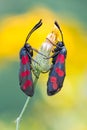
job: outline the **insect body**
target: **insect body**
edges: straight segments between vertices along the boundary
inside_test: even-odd
[[[20,54],[20,66],[19,77],[20,87],[23,92],[27,95],[29,96],[33,96],[34,92],[33,79],[32,80],[31,65],[31,60],[32,60],[38,64],[32,57],[33,55],[33,50],[39,53],[36,49],[32,48],[27,42],[30,36],[33,32],[34,31],[42,25],[41,19],[38,24],[37,23],[29,33],[27,37],[23,48],[21,49]]]
[[[56,45],[56,47],[53,52],[54,52],[53,56],[50,57],[53,58],[52,61],[53,64],[49,74],[49,78],[47,84],[47,94],[49,95],[53,95],[59,91],[60,91],[63,85],[63,82],[66,74],[65,69],[65,61],[67,52],[65,46],[64,45],[62,32],[58,24],[56,23],[58,22],[55,22],[56,26],[57,26],[61,33],[62,39],[62,41],[58,42]]]
[[[31,60],[30,55],[32,58],[33,54],[33,49],[32,51],[31,46],[28,45],[30,44],[25,44],[25,46],[21,49],[20,54],[20,61],[21,59],[20,67],[20,71],[19,75],[20,83],[21,88],[24,93],[29,96],[33,96],[34,92],[33,83],[31,69],[30,63],[31,65]]]

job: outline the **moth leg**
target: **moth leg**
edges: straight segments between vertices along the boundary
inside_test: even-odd
[[[38,49],[33,48],[32,48],[34,51],[41,55],[45,57],[48,57],[37,50]]]
[[[48,59],[53,58],[58,55],[59,51],[57,52],[51,56],[46,58],[43,59]]]

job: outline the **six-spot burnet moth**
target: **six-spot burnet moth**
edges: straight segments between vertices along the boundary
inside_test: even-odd
[[[63,82],[66,74],[65,69],[65,61],[67,53],[67,51],[64,44],[62,31],[61,31],[60,27],[56,21],[55,23],[56,27],[58,28],[61,34],[62,40],[63,41],[57,41],[59,42],[55,45],[56,47],[53,52],[54,54],[50,57],[48,58],[52,58],[52,64],[53,64],[49,74],[49,76],[47,84],[47,94],[50,96],[55,94],[60,91],[63,85]]]
[[[53,95],[60,91],[63,85],[63,82],[66,74],[65,69],[65,61],[67,53],[67,51],[64,44],[62,31],[61,31],[60,27],[56,21],[55,24],[57,28],[58,28],[61,34],[62,40],[60,41],[55,45],[52,43],[56,47],[53,52],[54,54],[46,59],[52,58],[52,64],[53,64],[51,69],[50,70],[49,76],[47,84],[47,94],[49,95]],[[37,61],[36,61],[32,58],[33,54],[33,50],[40,54],[44,56],[46,56],[41,53],[42,52],[37,52],[39,51],[35,49],[30,46],[27,42],[32,33],[42,25],[42,20],[40,20],[33,28],[29,33],[27,36],[27,37],[25,41],[24,47],[21,49],[20,54],[20,61],[21,59],[20,66],[19,78],[20,86],[21,90],[27,95],[29,96],[33,96],[34,92],[34,89],[32,76],[31,69],[32,69],[31,64],[31,60],[32,60],[38,64]]]
[[[31,47],[27,42],[32,33],[42,25],[42,20],[40,20],[32,29],[28,34],[26,39],[25,42],[24,46],[20,51],[20,67],[19,76],[19,80],[20,84],[19,82],[21,90],[27,95],[29,96],[33,96],[34,93],[34,89],[32,76],[31,69],[32,69],[31,64],[31,60],[32,60],[38,64],[32,57],[33,55],[33,50],[42,55],[44,54],[41,53],[37,51],[39,50],[35,50],[37,49]]]

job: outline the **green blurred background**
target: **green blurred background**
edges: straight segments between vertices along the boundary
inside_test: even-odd
[[[86,83],[87,79],[87,24],[87,1],[85,0],[55,0],[54,1],[50,0],[36,0],[38,1],[32,0],[0,0],[0,49],[0,107],[0,130],[15,130],[15,119],[19,114],[24,104],[27,97],[22,93],[19,87],[18,81],[19,63],[19,51],[23,44],[28,31],[39,19],[41,16],[47,24],[43,26],[43,31],[42,29],[36,32],[34,36],[31,37],[31,42],[34,47],[39,48],[40,45],[49,31],[54,19],[58,20],[63,30],[64,34],[65,43],[68,51],[66,65],[66,69],[67,75],[61,92],[54,96],[50,97],[47,96],[46,91],[47,74],[45,75],[41,75],[36,88],[34,97],[30,101],[26,111],[21,122],[20,126],[20,130],[79,130],[87,130],[87,87]],[[36,42],[40,42],[37,45]]]

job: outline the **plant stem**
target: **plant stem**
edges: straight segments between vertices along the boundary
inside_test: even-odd
[[[26,100],[26,101],[22,110],[19,116],[17,117],[16,122],[16,130],[19,130],[19,127],[20,121],[25,110],[27,106],[30,99],[30,98],[29,96]]]
[[[26,101],[19,116],[17,117],[16,122],[16,130],[20,130],[19,129],[20,120],[21,120],[24,113],[29,102],[31,98],[32,97],[27,97]],[[34,82],[34,87],[35,87],[38,80],[38,78],[36,76]]]

